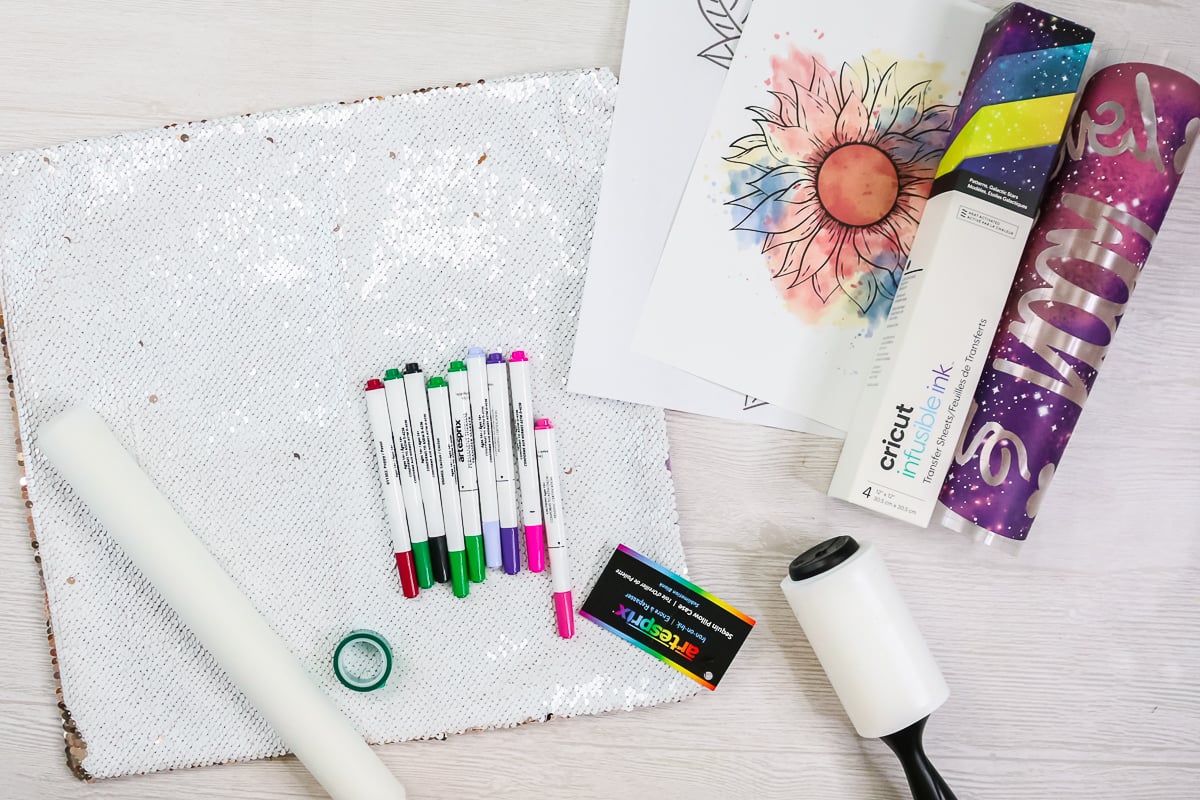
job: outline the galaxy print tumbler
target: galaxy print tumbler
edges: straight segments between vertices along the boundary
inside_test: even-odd
[[[1200,84],[1181,72],[1155,63],[1115,63],[1096,72],[1083,91],[1063,147],[1061,169],[1052,182],[1024,253],[942,492],[934,520],[949,528],[1025,540],[1073,431],[1180,180],[1189,151],[1200,137]]]

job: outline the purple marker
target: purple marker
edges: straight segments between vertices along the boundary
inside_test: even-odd
[[[517,574],[520,570],[520,546],[518,536],[518,511],[514,478],[515,469],[509,387],[507,367],[502,353],[494,352],[487,356],[486,369],[495,465],[495,479],[499,505],[501,555],[504,571],[508,574]]]

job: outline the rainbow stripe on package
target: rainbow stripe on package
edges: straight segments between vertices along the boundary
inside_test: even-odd
[[[951,141],[935,174],[933,195],[953,190],[972,194],[995,204],[1008,206],[1027,216],[1034,216],[1048,181],[1095,36],[1090,29],[1016,2],[1002,10],[986,28],[951,129]]]
[[[580,611],[581,615],[678,670],[710,690],[715,689],[755,624],[755,620],[681,576],[621,544],[604,569]]]
[[[1040,201],[1047,186],[1094,37],[1092,30],[1017,2],[1000,11],[984,29],[980,46],[951,129],[952,139],[936,173],[905,272],[880,339],[878,354],[869,374],[830,489],[829,494],[923,527],[929,524],[995,330]]]

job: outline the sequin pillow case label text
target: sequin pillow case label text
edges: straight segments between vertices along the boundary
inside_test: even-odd
[[[621,544],[607,564],[580,612],[585,617],[670,665],[710,690],[715,689],[755,624],[754,620],[688,580]]]

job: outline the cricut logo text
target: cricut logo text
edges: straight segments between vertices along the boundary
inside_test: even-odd
[[[894,470],[899,452],[899,448],[905,437],[905,432],[910,422],[910,418],[913,408],[899,403],[896,407],[897,415],[887,439],[881,440],[885,447],[880,462],[880,467],[887,471]]]
[[[930,393],[920,407],[899,404],[895,406],[896,416],[887,437],[882,439],[884,450],[879,462],[882,469],[892,471],[899,465],[899,475],[914,480],[919,474],[922,460],[931,439],[941,405],[954,364],[947,366],[941,364],[935,369],[931,369],[931,383],[925,387]],[[906,448],[904,444],[910,423],[916,428]]]

